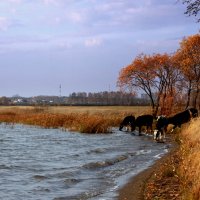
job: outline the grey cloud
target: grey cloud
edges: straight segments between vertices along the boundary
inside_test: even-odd
[[[15,28],[17,32],[21,28],[21,36],[15,39],[19,42],[16,42],[10,37],[7,41],[15,42],[16,47],[18,43],[19,48],[30,45],[30,48],[38,45],[38,47],[50,46],[51,47],[55,46],[58,48],[63,49],[68,48],[79,43],[79,45],[88,44],[98,44],[102,41],[106,41],[112,39],[126,37],[131,35],[137,38],[139,33],[141,35],[148,31],[148,34],[156,35],[160,33],[165,34],[163,31],[167,32],[167,29],[171,29],[176,30],[187,23],[191,23],[191,20],[187,18],[183,18],[181,7],[173,2],[174,0],[161,1],[159,0],[143,0],[139,1],[121,0],[109,0],[111,1],[103,0],[100,1],[96,0],[81,0],[77,1],[73,0],[58,0],[57,5],[59,8],[48,14],[40,21],[40,18],[35,19],[32,15],[32,29],[29,31],[30,25],[22,18],[17,19],[12,18],[10,28]],[[25,36],[28,38],[26,39],[19,38],[25,35],[22,31],[27,32],[28,35],[32,35],[31,30],[35,31],[38,29],[38,37],[32,36]],[[28,3],[38,2],[43,2],[43,0],[21,0]],[[53,20],[58,20],[51,24],[47,23]],[[68,32],[69,27],[73,27],[74,28]],[[55,1],[48,1],[49,5]],[[148,37],[148,35],[143,35],[144,37]],[[49,30],[53,31],[50,34]],[[63,40],[68,42],[62,42]]]
[[[152,0],[146,1],[141,1],[138,3],[135,1],[122,0],[117,1],[112,0],[108,2],[102,0],[101,3],[97,3],[97,1],[81,1],[84,2],[88,2],[92,3],[88,7],[88,8],[83,10],[82,8],[78,7],[77,10],[79,14],[78,18],[83,19],[84,17],[84,26],[88,28],[89,32],[101,33],[114,32],[136,31],[154,29],[159,29],[163,27],[176,25],[177,26],[182,25],[186,23],[190,23],[192,21],[188,19],[183,20],[183,16],[181,7],[179,5],[175,4],[173,0],[165,1]]]
[[[35,49],[43,49],[46,45],[46,48],[49,44],[50,39],[48,38],[43,38],[35,36],[30,36],[22,35],[20,36],[8,36],[0,37],[0,53],[10,52],[17,51],[27,51]]]

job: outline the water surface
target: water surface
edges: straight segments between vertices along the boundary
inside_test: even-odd
[[[68,132],[57,129],[43,129],[35,127],[20,125],[10,125],[0,124],[0,197],[4,200],[84,200],[111,200],[116,199],[118,189],[127,182],[129,178],[150,166],[157,159],[167,151],[169,145],[153,142],[151,136],[136,136],[115,130],[112,134],[100,134],[92,135]]]

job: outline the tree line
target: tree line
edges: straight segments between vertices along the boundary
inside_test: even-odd
[[[180,42],[180,46],[175,53],[171,54],[151,54],[153,55],[140,54],[133,60],[131,64],[122,68],[119,74],[117,85],[124,91],[136,91],[134,92],[142,91],[147,94],[151,102],[152,109],[153,115],[161,114],[165,114],[169,115],[176,106],[184,106],[186,110],[190,106],[197,108],[200,107],[200,34],[196,34],[185,38]],[[155,96],[156,93],[156,99],[153,95]]]
[[[12,97],[0,97],[0,105],[106,105],[122,105],[126,106],[130,105],[134,106],[135,105],[143,106],[151,104],[150,103],[149,98],[144,95],[141,98],[136,96],[136,94],[128,92],[114,91],[105,91],[101,92],[93,92],[95,93],[89,92],[90,93],[82,92],[74,92],[70,94],[68,95],[70,96],[47,96],[41,95],[43,96],[25,97],[16,96]]]
[[[104,91],[102,92],[93,92],[95,93],[89,92],[90,93],[83,92],[74,93],[76,92],[71,93],[67,99],[67,104],[74,105],[149,105],[150,102],[148,98],[138,98],[135,93],[128,92],[114,91]]]

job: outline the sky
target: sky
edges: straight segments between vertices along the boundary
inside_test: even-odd
[[[73,92],[88,92],[117,91],[117,80],[120,70],[125,66],[131,63],[138,54],[143,53],[147,54],[160,53],[172,53],[176,51],[179,46],[180,41],[185,37],[195,34],[199,32],[200,23],[196,23],[196,17],[183,15],[187,5],[182,5],[181,1],[175,0],[84,0],[0,0],[0,96],[5,96],[10,97],[14,95],[19,95],[24,97],[28,97],[40,95],[60,95],[60,84],[61,86],[61,96],[67,96]]]

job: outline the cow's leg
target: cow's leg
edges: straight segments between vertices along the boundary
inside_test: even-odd
[[[151,124],[150,129],[151,127],[151,135],[153,132],[153,126]]]
[[[149,126],[147,124],[146,135],[149,131]]]
[[[157,136],[158,130],[154,130],[153,137],[154,140],[157,140]]]
[[[164,129],[163,130],[163,139],[167,138],[166,137],[166,133]]]
[[[133,132],[135,130],[135,126],[132,122],[131,124],[131,131]]]
[[[174,131],[177,126],[178,125],[174,125],[171,131],[171,133]]]
[[[156,134],[156,141],[160,140],[159,139],[160,130],[158,130]]]
[[[162,140],[165,139],[165,127],[161,128],[161,138]]]
[[[143,135],[141,133],[141,128],[143,127],[139,126],[139,136]]]
[[[148,133],[152,134],[153,133],[153,129],[151,124],[150,126],[149,124],[148,129],[149,130],[151,131]]]
[[[163,128],[166,134],[167,130],[168,125],[167,125]]]

